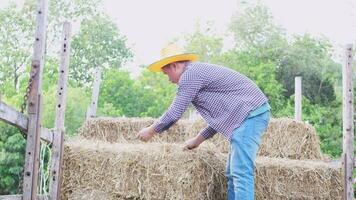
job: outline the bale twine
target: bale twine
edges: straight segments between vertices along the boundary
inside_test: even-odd
[[[260,200],[265,199],[282,200],[286,199],[311,200],[319,199],[328,200],[335,200],[342,199],[342,188],[341,169],[340,164],[335,165],[326,161],[300,160],[295,160],[283,158],[276,158],[258,157],[256,161],[255,197]]]
[[[193,151],[183,151],[182,146],[175,144],[159,143],[131,144],[127,143],[116,144],[112,144],[105,142],[92,141],[83,139],[75,139],[66,142],[63,164],[62,190],[61,192],[63,200],[72,199],[72,200],[81,199],[91,200],[102,199],[194,199],[214,200],[219,199],[226,199],[226,189],[224,173],[224,164],[207,148],[203,147]]]

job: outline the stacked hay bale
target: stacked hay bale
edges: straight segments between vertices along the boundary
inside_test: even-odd
[[[67,142],[65,150],[63,185],[62,189],[63,199],[218,199],[226,199],[226,180],[224,176],[226,159],[229,146],[225,139],[217,135],[195,151],[183,151],[181,143],[197,134],[206,125],[201,120],[193,123],[183,120],[179,121],[165,133],[154,138],[152,142],[143,144],[135,138],[137,132],[153,123],[154,119],[126,118],[95,118],[87,121],[80,130],[80,136],[86,138]],[[280,119],[272,119],[264,136],[256,163],[256,199],[341,199],[341,183],[340,166],[333,166],[323,160],[323,156],[320,152],[319,141],[313,127],[307,124],[290,119],[284,118]]]
[[[268,157],[286,158],[297,159],[322,159],[322,156],[320,148],[319,140],[315,130],[311,125],[298,121],[288,118],[280,118],[276,119],[271,119],[268,127],[263,137],[258,155]],[[228,153],[229,149],[229,142],[224,138],[220,135],[216,135],[211,140],[216,146],[219,151],[223,153]],[[203,120],[199,120],[194,122],[191,128],[192,132],[197,133],[207,125]]]
[[[136,138],[137,133],[143,128],[150,126],[154,122],[154,118],[116,118],[103,117],[99,118],[92,118],[86,121],[79,131],[79,135],[83,136],[84,138],[105,141],[112,143],[135,143],[139,142]],[[188,137],[194,134],[190,130],[192,123],[186,120],[180,120],[172,126],[169,130],[162,134],[158,137],[154,137],[151,142],[160,142],[177,143],[184,141]]]
[[[316,132],[314,128],[309,124],[291,119],[287,118],[281,118],[277,119],[272,119],[261,144],[259,152],[259,156],[296,159],[301,160],[308,159],[319,160],[323,159],[323,157],[320,148],[320,143]]]
[[[288,118],[280,118],[276,119],[271,119],[268,128],[265,133],[260,147],[259,156],[286,158],[297,159],[322,159],[322,156],[318,138],[314,128],[310,125],[305,123],[296,121]],[[150,125],[154,122],[154,118],[92,118],[85,122],[85,124],[80,129],[79,134],[85,138],[106,141],[112,143],[135,143],[140,142],[136,139],[136,135],[141,129]],[[206,123],[202,120],[191,122],[187,120],[180,120],[170,128],[170,129],[156,137],[151,141],[156,142],[181,143],[190,138],[198,134],[202,129],[206,127]],[[229,153],[229,142],[219,134],[217,134],[211,139],[207,141],[212,143],[216,146],[216,150],[221,153]]]
[[[225,183],[222,164],[212,152],[205,148],[190,152],[185,151],[178,145],[166,143],[134,144],[110,144],[106,142],[102,142],[83,139],[76,139],[66,143],[63,168],[64,168],[62,192],[62,199],[176,199],[225,199]]]
[[[255,191],[256,199],[303,199],[307,200],[312,199],[324,199],[333,200],[342,199],[342,188],[340,166],[334,165],[324,161],[318,160],[299,160],[283,158],[258,157],[256,161],[256,176]]]
[[[191,123],[182,119],[165,133],[155,138],[149,143],[143,143],[135,138],[139,130],[152,124],[154,120],[150,118],[94,118],[85,122],[79,132],[80,138],[68,140],[65,145],[62,188],[62,199],[212,199],[226,199],[226,182],[224,174],[224,165],[211,149],[213,149],[208,143],[194,151],[184,151],[182,147],[182,141],[193,135],[189,130]]]

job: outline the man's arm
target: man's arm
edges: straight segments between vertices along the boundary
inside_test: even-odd
[[[179,84],[178,90],[176,95],[172,103],[166,113],[162,117],[149,127],[143,129],[138,133],[137,137],[143,141],[147,141],[153,137],[157,133],[161,133],[166,130],[170,128],[175,122],[179,120],[184,112],[203,86],[203,82],[199,78],[195,76],[188,76],[183,76]]]
[[[184,145],[184,149],[189,150],[191,150],[198,147],[198,146],[206,140],[212,137],[217,133],[214,129],[209,126],[206,127],[206,128],[201,131],[198,135],[193,138],[190,139],[186,141]]]
[[[179,120],[185,111],[196,96],[201,88],[203,87],[203,82],[197,77],[192,77],[186,76],[188,77],[182,77],[182,79],[179,85],[177,93],[174,99],[167,112],[155,123],[154,128],[155,132],[160,133],[170,128],[175,122]]]
[[[200,134],[204,139],[208,139],[214,136],[217,132],[217,131],[212,128],[213,127],[207,126],[206,128],[202,130]]]

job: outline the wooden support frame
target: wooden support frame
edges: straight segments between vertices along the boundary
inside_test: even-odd
[[[26,116],[4,103],[0,101],[0,120],[1,120],[18,128],[25,133],[27,132],[26,150],[24,172],[23,195],[6,195],[0,196],[0,200],[48,200],[46,199],[56,200],[60,200],[61,168],[63,151],[65,111],[69,62],[70,50],[70,35],[71,29],[69,21],[64,23],[62,51],[59,69],[59,73],[57,97],[56,111],[55,128],[51,130],[41,126],[41,87],[43,66],[44,66],[46,16],[48,9],[47,0],[38,0],[37,15],[37,26],[35,36],[34,52],[30,75],[31,79],[31,84],[28,102],[28,116]],[[37,184],[38,178],[40,141],[41,139],[52,144],[52,155],[50,187],[50,195],[37,195]]]
[[[36,11],[37,15],[36,19],[37,23],[35,34],[34,50],[31,70],[32,86],[29,94],[28,103],[28,129],[26,147],[25,164],[24,168],[23,185],[23,200],[33,200],[37,199],[37,187],[38,177],[39,161],[40,139],[41,125],[40,127],[41,119],[41,111],[42,107],[41,102],[41,93],[42,75],[44,63],[45,52],[46,32],[47,20],[48,4],[47,0],[38,0],[37,9]]]
[[[343,67],[342,73],[343,81],[343,152],[342,156],[343,186],[344,191],[343,192],[343,200],[350,200],[354,199],[353,197],[354,193],[353,184],[354,179],[353,177],[353,173],[355,165],[354,161],[354,126],[353,122],[354,114],[353,116],[354,111],[353,100],[354,96],[353,91],[353,80],[352,63],[353,59],[352,54],[352,45],[350,44],[346,46],[345,63]]]
[[[61,170],[63,150],[64,134],[65,128],[64,124],[65,120],[65,113],[67,90],[68,70],[69,66],[70,44],[71,26],[69,22],[65,22],[63,28],[63,39],[61,52],[61,56],[59,68],[59,75],[57,93],[56,116],[55,120],[54,137],[52,148],[51,171],[49,191],[50,197],[51,200],[60,200],[61,182]]]
[[[302,78],[301,76],[297,76],[296,78],[295,76],[295,119],[299,121],[303,120],[302,119]]]

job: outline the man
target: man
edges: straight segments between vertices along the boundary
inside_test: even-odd
[[[161,71],[166,74],[171,82],[178,85],[178,89],[175,98],[167,111],[162,117],[149,127],[143,129],[136,135],[140,140],[147,141],[157,134],[161,133],[177,122],[191,102],[207,123],[209,125],[199,133],[196,137],[192,138],[185,142],[184,149],[194,149],[207,139],[211,138],[218,132],[222,134],[226,139],[230,141],[230,151],[227,163],[226,175],[228,179],[228,200],[238,199],[241,200],[249,199],[254,199],[254,164],[257,152],[261,141],[261,137],[267,127],[270,117],[270,108],[267,97],[263,93],[251,80],[235,71],[224,67],[205,63],[193,62],[198,59],[197,55],[189,53],[182,53],[178,46],[172,44],[161,50],[161,55],[162,59],[152,64],[148,68],[150,71],[157,72]]]

